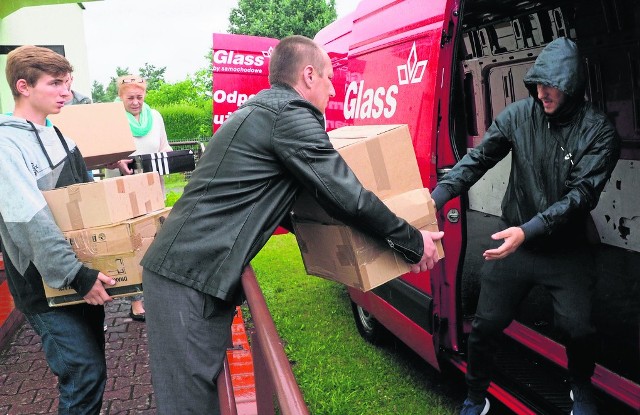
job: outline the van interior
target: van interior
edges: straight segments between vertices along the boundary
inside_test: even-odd
[[[464,111],[452,111],[449,118],[452,143],[459,158],[479,143],[492,120],[505,106],[529,95],[522,79],[544,46],[557,37],[567,36],[577,42],[583,55],[587,76],[586,98],[607,114],[622,139],[622,154],[611,179],[602,195],[599,205],[592,213],[599,243],[594,246],[597,280],[593,319],[598,333],[599,345],[598,364],[636,383],[640,383],[640,182],[638,172],[640,165],[640,19],[640,2],[632,0],[580,0],[568,1],[468,0],[462,2],[459,42],[456,46],[456,60],[451,108],[464,108]],[[465,317],[469,320],[474,313],[479,291],[479,272],[483,262],[482,253],[487,247],[500,214],[500,206],[509,175],[510,161],[508,156],[470,190],[464,200],[467,229],[465,255],[458,286]],[[521,307],[517,320],[524,325],[554,340],[562,342],[553,328],[553,313],[550,295],[543,288],[535,288]]]

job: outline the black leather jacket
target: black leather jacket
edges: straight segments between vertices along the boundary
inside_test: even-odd
[[[586,220],[599,201],[599,197],[616,164],[620,149],[620,139],[606,116],[583,99],[585,81],[582,61],[573,42],[560,38],[548,45],[539,56],[523,81],[533,96],[509,105],[496,118],[477,147],[464,156],[439,183],[432,195],[438,208],[451,198],[470,188],[482,175],[510,152],[512,156],[511,171],[507,189],[502,202],[502,217],[508,226],[521,226],[525,233],[525,247],[557,249],[565,245],[586,242]],[[547,115],[536,95],[536,84],[550,85],[566,93],[568,101],[551,116]]]
[[[403,255],[409,263],[417,263],[423,254],[423,242],[419,231],[395,215],[372,193],[363,188],[355,176],[331,145],[324,129],[323,115],[291,88],[277,85],[258,94],[227,119],[213,137],[184,191],[142,261],[144,267],[167,278],[223,300],[238,300],[240,276],[244,268],[259,251],[288,213],[299,190],[305,188],[340,218],[388,244]]]

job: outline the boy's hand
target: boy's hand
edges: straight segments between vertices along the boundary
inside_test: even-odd
[[[112,301],[112,299],[107,293],[104,287],[105,284],[111,286],[115,285],[116,281],[112,278],[102,273],[99,273],[94,285],[90,291],[83,297],[88,304],[95,305],[102,305],[106,302]]]
[[[129,164],[133,162],[133,159],[122,159],[124,160],[119,160],[118,162],[107,164],[106,168],[113,169],[118,169],[122,175],[129,175],[133,174],[133,170],[129,167]]]

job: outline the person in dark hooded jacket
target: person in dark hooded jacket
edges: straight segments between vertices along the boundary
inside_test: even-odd
[[[499,335],[513,320],[518,307],[534,285],[544,285],[553,297],[556,325],[567,336],[565,341],[571,384],[571,396],[574,402],[572,415],[597,414],[590,380],[595,368],[595,355],[591,317],[592,297],[595,278],[586,232],[591,210],[596,207],[601,193],[614,168],[619,155],[620,141],[615,129],[603,114],[584,99],[585,78],[582,60],[575,43],[565,38],[558,38],[545,47],[523,80],[532,96],[509,105],[498,115],[477,147],[464,156],[438,184],[432,193],[438,210],[449,200],[467,190],[511,151],[512,157],[510,177],[502,205],[502,230],[491,235],[497,248],[486,250],[483,255],[486,261],[482,271],[480,297],[468,344],[468,364],[466,378],[469,393],[460,413],[464,415],[487,414],[489,407],[486,392],[490,381],[493,356]]]

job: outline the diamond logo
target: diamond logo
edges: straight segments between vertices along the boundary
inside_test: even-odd
[[[406,85],[421,82],[428,62],[428,60],[418,60],[415,41],[414,42],[406,64],[397,66],[398,74],[398,81],[399,85]]]

